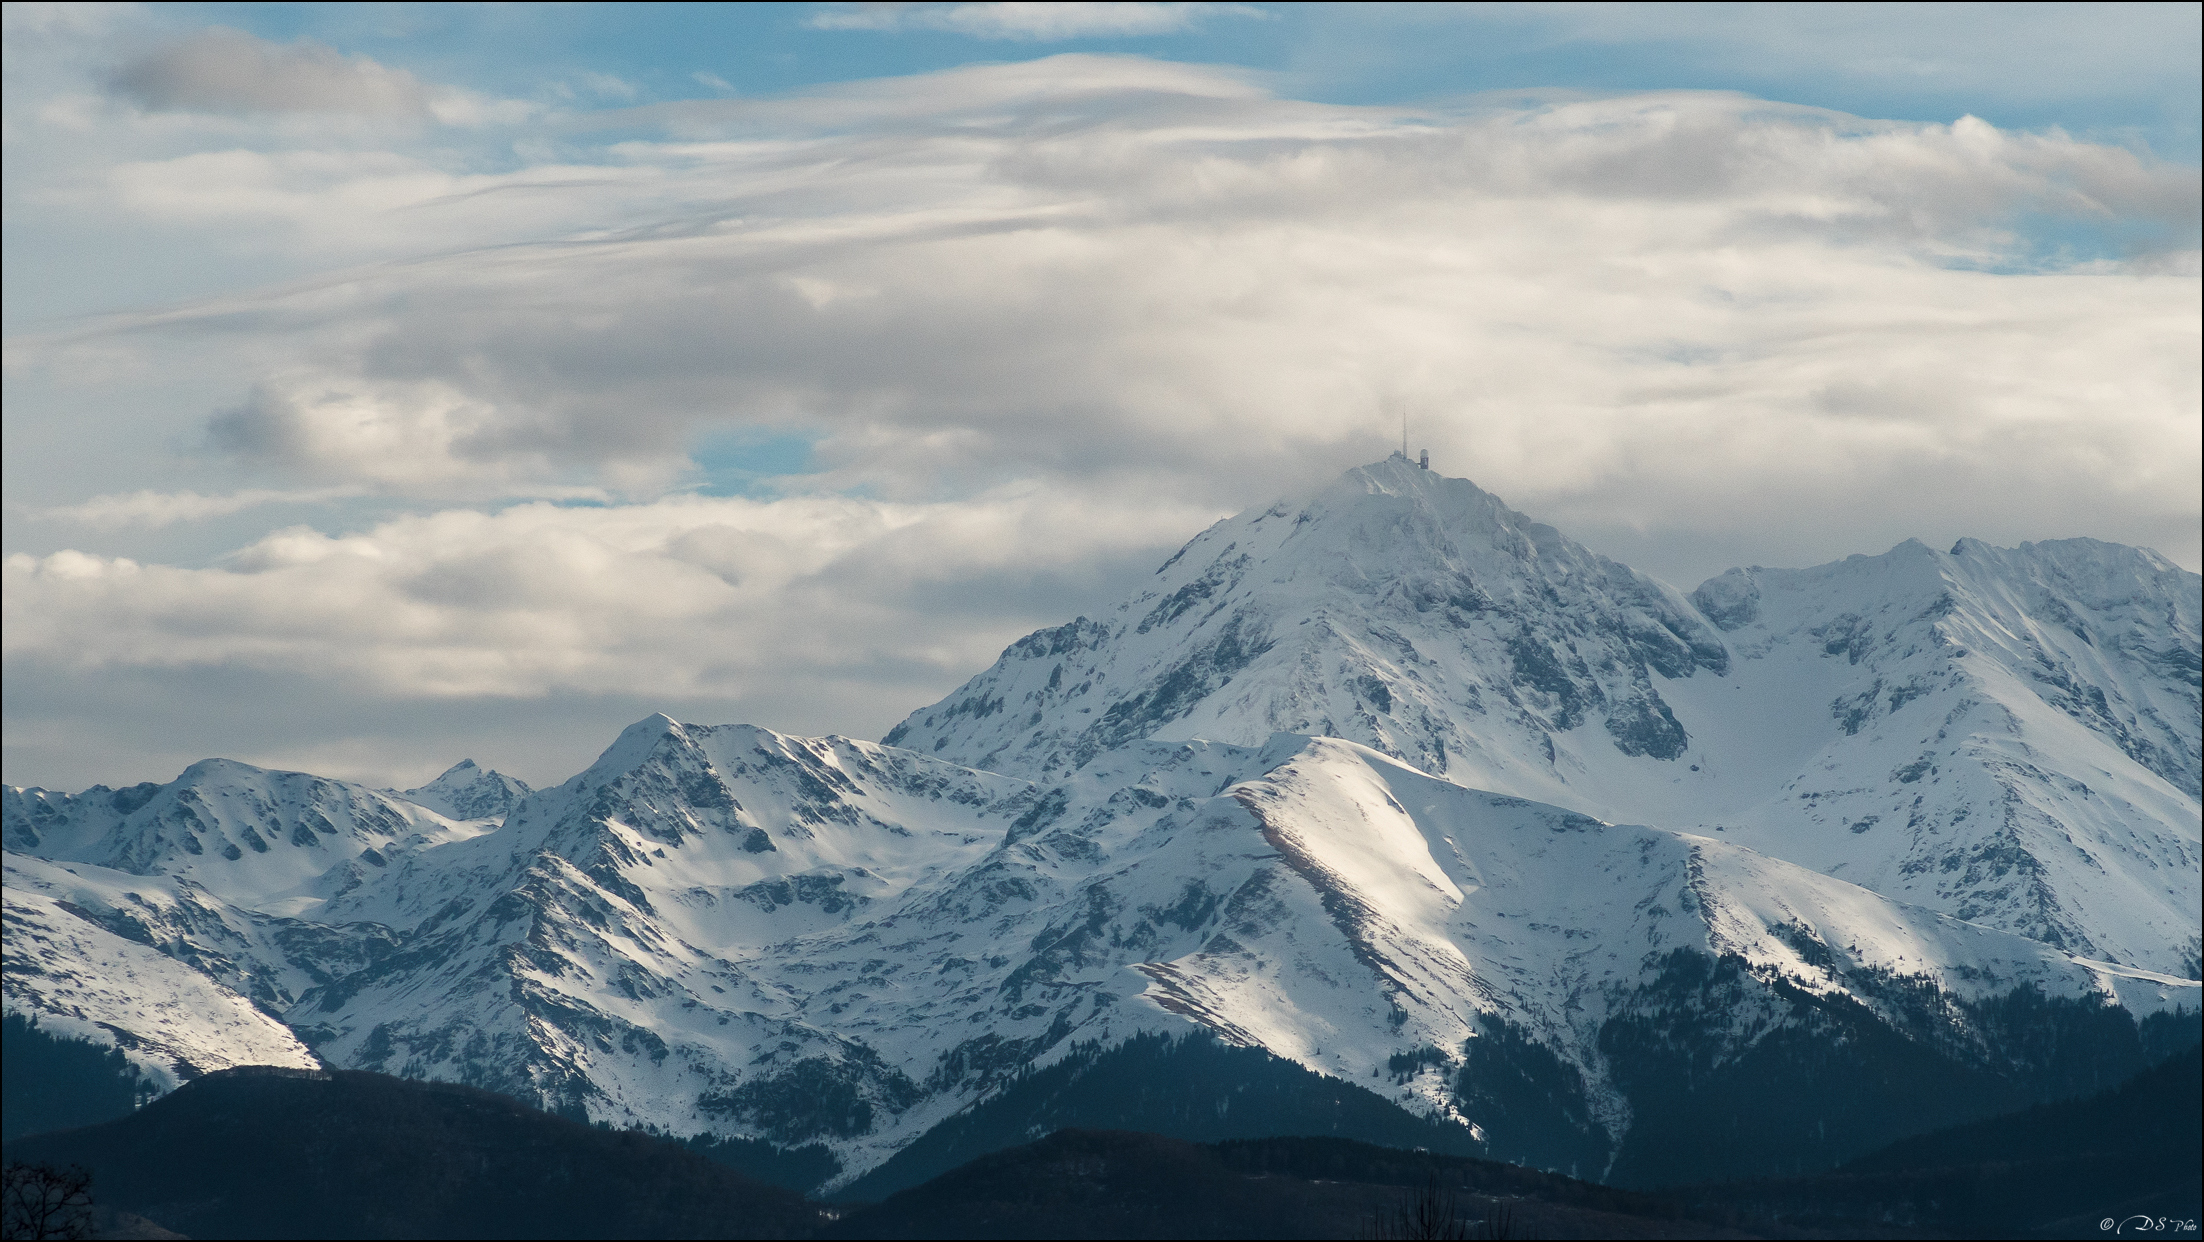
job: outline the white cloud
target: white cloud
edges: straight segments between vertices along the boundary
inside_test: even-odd
[[[6,559],[4,649],[8,661],[64,668],[81,677],[110,671],[246,665],[266,673],[309,676],[339,693],[444,699],[488,696],[528,700],[563,693],[715,698],[766,713],[817,715],[802,705],[828,701],[882,729],[902,712],[879,698],[881,684],[924,684],[987,661],[1037,619],[989,590],[964,609],[945,602],[1006,574],[1030,581],[1052,563],[1090,563],[1152,553],[1219,515],[1156,495],[1135,497],[1030,488],[967,501],[911,506],[833,497],[776,500],[682,497],[626,506],[517,505],[492,514],[456,509],[397,520],[345,537],[299,528],[278,531],[229,556],[219,568],[189,569],[69,552]]]
[[[1379,403],[1412,404],[1444,457],[1521,501],[1585,513],[1618,489],[1673,492],[1660,508],[1681,517],[1716,479],[1732,505],[1824,486],[1833,503],[1927,460],[1992,479],[2038,466],[1991,430],[2011,422],[2072,438],[2102,472],[2071,480],[2078,494],[2163,471],[2155,445],[2193,413],[2194,282],[2113,272],[1991,276],[1951,266],[2005,260],[2014,212],[2159,221],[2172,237],[2195,228],[2196,177],[2114,148],[1997,130],[1971,117],[1949,126],[1872,123],[1723,95],[1654,95],[1434,116],[1268,100],[1234,79],[1131,59],[1065,57],[832,94],[824,106],[839,133],[791,133],[789,104],[723,104],[680,121],[727,137],[622,144],[618,164],[459,177],[364,157],[230,155],[128,170],[133,201],[154,210],[282,221],[355,239],[383,228],[394,246],[452,246],[435,259],[345,273],[340,283],[162,313],[146,328],[272,342],[290,362],[212,424],[214,445],[295,480],[455,498],[556,481],[646,490],[681,478],[690,445],[710,427],[749,426],[815,437],[832,481],[907,497],[1004,478],[1146,473],[1222,499],[1250,499],[1237,479],[1291,479],[1377,448]],[[1802,517],[1781,557],[1835,553],[1876,543],[1893,508]],[[1835,418],[1822,396],[1845,387],[1937,395],[1934,418]],[[563,224],[565,237],[516,246],[515,229]],[[1797,461],[1768,446],[1803,437],[1828,451]],[[1983,495],[1984,512],[2024,526],[2012,499]],[[782,136],[745,136],[762,112]]]
[[[169,482],[102,477],[84,511],[140,522],[253,494],[326,490],[417,498],[426,512],[365,531],[282,531],[212,570],[43,547],[6,571],[11,702],[11,737],[84,738],[68,704],[100,685],[202,706],[226,694],[333,706],[593,695],[802,729],[876,730],[981,666],[1009,636],[1106,600],[1130,566],[1223,512],[1386,452],[1402,404],[1439,466],[1685,585],[1730,563],[1807,564],[1918,537],[2016,540],[2088,533],[2199,561],[2198,174],[2057,134],[1867,120],[1720,94],[1658,94],[1421,112],[1271,99],[1239,75],[1131,58],[1068,56],[762,100],[707,101],[619,113],[619,143],[592,151],[575,125],[518,169],[489,171],[420,151],[230,150],[135,157],[56,197],[120,234],[155,222],[302,256],[324,275],[11,342],[11,374],[48,384],[10,419],[91,417],[113,376],[157,374],[223,394],[162,431],[240,479],[229,494],[184,500]],[[699,478],[695,446],[714,435],[808,441],[815,473],[783,485],[878,499],[711,500],[662,496]],[[2018,242],[2019,216],[2143,237],[2134,261],[2066,264]],[[465,507],[560,488],[597,488],[605,507]],[[309,721],[251,752],[266,760],[334,742]]]
[[[1267,17],[1262,10],[1251,5],[1204,3],[1095,3],[1063,0],[1045,3],[867,4],[829,6],[807,18],[806,24],[816,29],[890,32],[911,29],[946,31],[984,39],[1050,41],[1088,37],[1131,37],[1179,32],[1192,28],[1199,19],[1210,16]]]

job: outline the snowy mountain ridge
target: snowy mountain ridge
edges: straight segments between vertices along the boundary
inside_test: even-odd
[[[531,791],[526,783],[497,772],[479,768],[472,759],[464,759],[445,771],[427,785],[403,791],[404,798],[454,820],[503,820],[516,804]]]
[[[1917,1104],[1924,1125],[2126,1071],[2198,1014],[2197,578],[2144,551],[2081,541],[1937,553],[1916,544],[1807,571],[1733,570],[1686,595],[1593,554],[1475,488],[1393,461],[1351,472],[1316,500],[1240,516],[1199,535],[1110,620],[1044,630],[882,744],[650,718],[626,729],[588,770],[541,791],[464,763],[406,794],[208,760],[168,785],[70,795],[7,789],[8,1007],[109,1036],[169,1080],[253,1055],[476,1083],[598,1120],[830,1148],[847,1182],[1031,1069],[1142,1034],[1210,1033],[1468,1127],[1491,1155],[1630,1180],[1840,1158]],[[1769,1081],[1812,1095],[1819,1131],[1771,1114],[1733,1150],[1706,1146],[1706,1109],[1746,1115]],[[1884,1098],[1865,1082],[1941,1084]]]
[[[1566,806],[1602,818],[1739,834],[1755,848],[1914,902],[2148,970],[2199,974],[2195,879],[2199,866],[2199,578],[2146,551],[2080,539],[2000,550],[1969,540],[1942,554],[1915,543],[1809,570],[1732,570],[1685,596],[1518,514],[1469,482],[1421,470],[1401,456],[1348,473],[1309,502],[1240,515],[1201,533],[1105,621],[1079,620],[1015,643],[992,668],[890,732],[890,742],[964,763],[1045,778],[1133,738],[1200,738],[1254,745],[1276,730],[1352,739],[1459,783]]]
[[[379,872],[392,857],[491,830],[495,821],[459,821],[405,795],[302,773],[270,771],[229,760],[207,759],[193,765],[168,785],[143,784],[115,792],[99,786],[75,796],[13,786],[1,791],[7,849],[54,860],[87,863],[127,873],[182,877],[224,900],[267,913],[307,913]]]

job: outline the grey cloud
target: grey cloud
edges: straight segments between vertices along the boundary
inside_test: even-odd
[[[556,431],[547,436],[533,426],[528,412],[511,413],[471,398],[451,384],[449,373],[398,383],[379,383],[369,374],[336,375],[295,371],[256,386],[241,405],[216,412],[205,424],[205,446],[211,453],[296,478],[342,481],[355,492],[384,491],[400,494],[483,495],[516,494],[595,494],[595,487],[558,486]],[[610,453],[591,458],[601,471]]]
[[[365,56],[348,57],[309,40],[282,46],[230,28],[211,26],[126,63],[113,73],[112,89],[145,108],[162,111],[249,112],[343,112],[387,116],[423,116],[429,113],[429,93],[422,83],[407,71],[386,67]]]
[[[252,460],[296,464],[305,451],[307,439],[300,412],[294,403],[258,385],[239,406],[216,412],[207,422],[207,441],[212,450]]]
[[[1811,394],[1811,405],[1820,412],[1839,418],[1881,420],[1892,422],[1931,422],[1971,410],[1972,394],[1961,387],[1947,383],[1944,376],[1931,374],[1888,376],[1870,383],[1839,379]]]

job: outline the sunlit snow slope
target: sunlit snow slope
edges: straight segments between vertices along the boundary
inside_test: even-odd
[[[204,972],[156,947],[114,933],[67,898],[76,895],[67,870],[11,857],[5,875],[5,1009],[34,1016],[43,1029],[60,1036],[119,1046],[149,1084],[164,1091],[202,1073],[252,1063],[314,1068],[320,1062],[282,1022]]]
[[[1734,833],[1757,849],[1931,908],[2144,969],[2199,975],[2199,578],[2147,551],[2081,539],[1998,550],[1969,540],[1945,554],[1914,544],[1813,569],[1730,571],[1686,597],[1510,510],[1490,493],[1396,458],[1350,472],[1315,498],[1234,517],[1200,534],[1158,571],[1155,584],[1105,616],[1030,635],[947,700],[912,714],[888,740],[962,763],[1045,778],[1135,738],[1200,738],[1254,745],[1277,730],[1354,739],[1461,784],[1537,798],[1603,817]]]

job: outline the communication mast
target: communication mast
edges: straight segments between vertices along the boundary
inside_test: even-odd
[[[1429,449],[1422,450],[1419,458],[1413,459],[1409,458],[1409,413],[1404,404],[1401,414],[1401,443],[1399,454],[1404,461],[1415,460],[1420,470],[1429,470]]]

